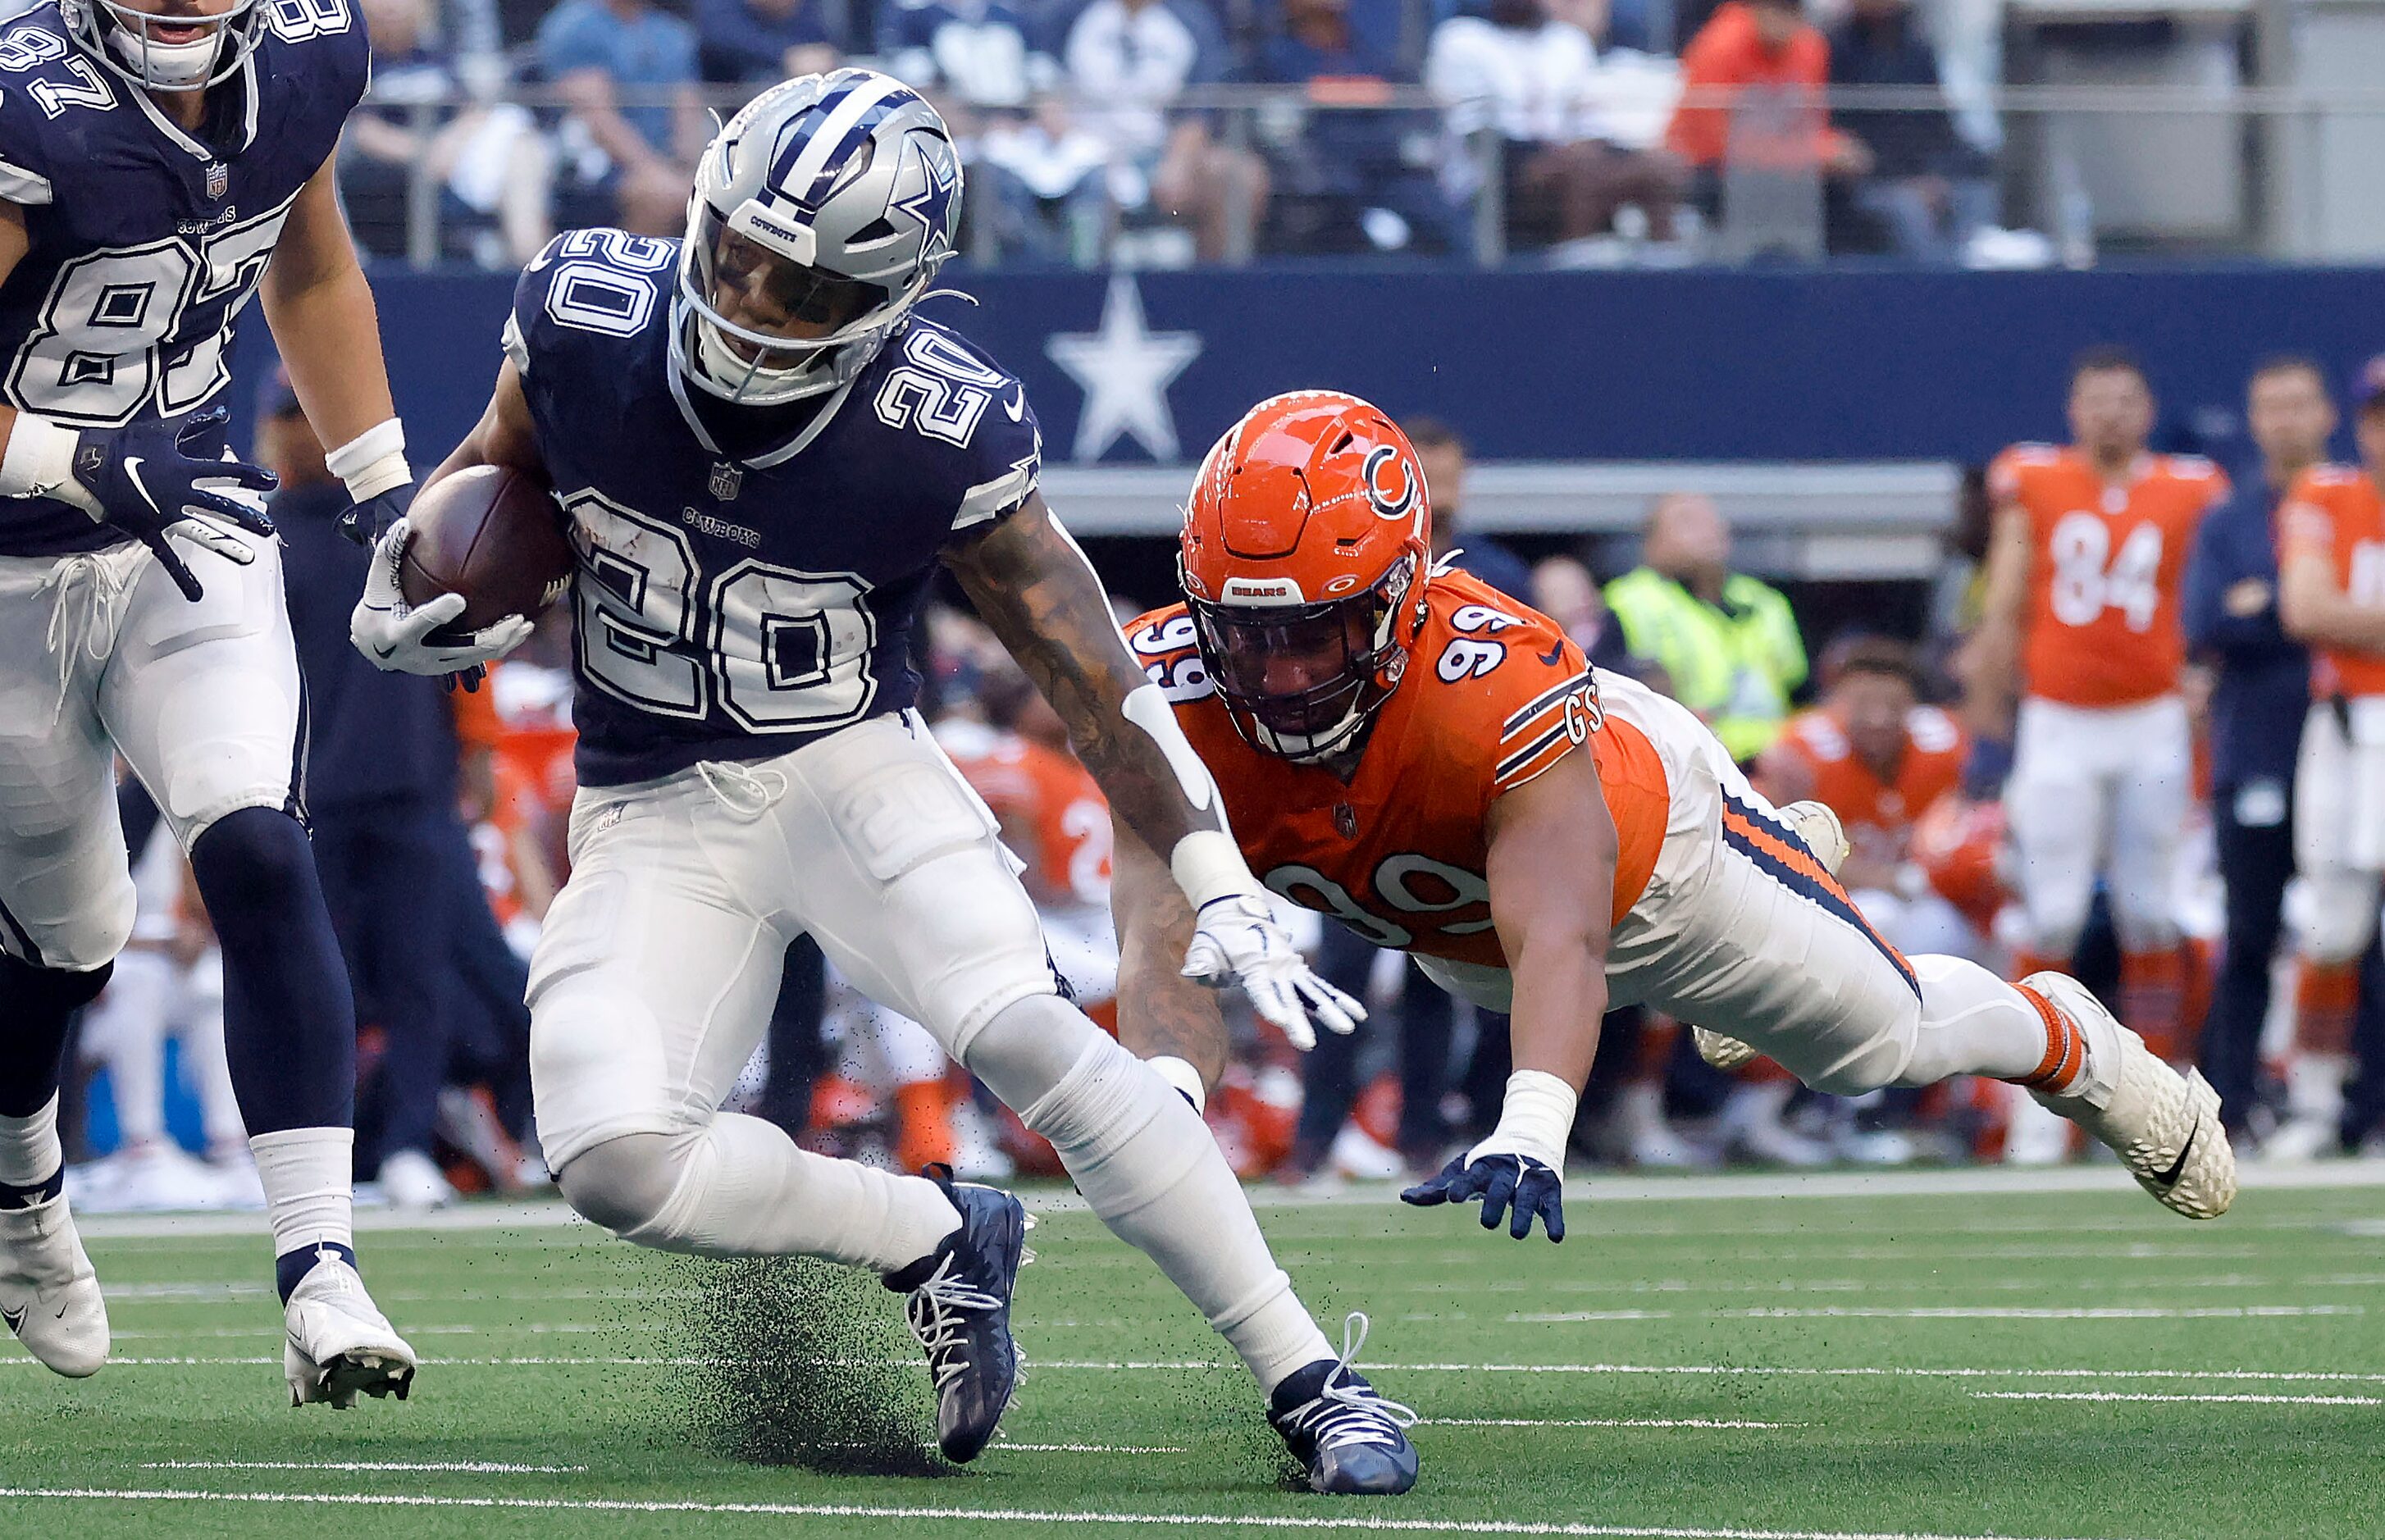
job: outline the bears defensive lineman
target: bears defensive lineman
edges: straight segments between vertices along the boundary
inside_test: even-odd
[[[1817,1088],[1842,1095],[1968,1074],[2017,1080],[2115,1148],[2142,1184],[2174,1210],[2209,1218],[2233,1198],[2234,1163],[2209,1089],[2177,1074],[2067,976],[2042,972],[2017,987],[1954,957],[1904,957],[1876,935],[1792,824],[1753,790],[1713,735],[1682,708],[1630,680],[1592,670],[1555,624],[1461,574],[1430,568],[1429,502],[1412,448],[1380,411],[1344,394],[1305,391],[1262,402],[1210,451],[1194,485],[1180,553],[1188,603],[1143,617],[1128,634],[1219,782],[1242,849],[1275,890],[1417,957],[1430,975],[1488,1009],[1511,1012],[1515,1071],[1493,1134],[1405,1198],[1420,1204],[1483,1198],[1486,1226],[1509,1211],[1519,1239],[1538,1214],[1554,1240],[1564,1233],[1558,1171],[1605,1010],[1636,1000],[1757,1047]],[[1190,921],[1144,840],[1119,829],[1114,881],[1125,952],[1120,1030],[1130,1045],[1214,1064],[1221,1037],[1214,1008],[1148,962]]]
[[[941,1447],[958,1461],[983,1449],[1017,1374],[1006,1317],[1025,1214],[1008,1195],[810,1155],[768,1123],[718,1110],[762,1034],[788,943],[808,931],[848,979],[924,1026],[1055,1147],[1091,1206],[1194,1300],[1269,1394],[1271,1418],[1320,1491],[1405,1491],[1417,1465],[1392,1408],[1335,1356],[1275,1264],[1228,1165],[1191,1106],[1059,994],[1034,918],[986,813],[912,710],[908,631],[939,565],[950,570],[1068,724],[1074,745],[1130,827],[1169,858],[1199,923],[1181,966],[1213,982],[1235,977],[1296,1038],[1317,1021],[1346,1031],[1355,1007],[1308,975],[1224,829],[1215,788],[1120,641],[1095,575],[1037,493],[1040,441],[1019,385],[955,333],[910,314],[952,251],[961,173],[945,125],[924,101],[892,78],[852,68],[780,83],[736,115],[701,158],[684,244],[591,230],[559,237],[521,278],[492,404],[441,475],[475,463],[510,466],[551,484],[575,542],[581,789],[572,815],[572,876],[550,912],[531,968],[532,1068],[541,1136],[567,1198],[583,1213],[637,1243],[710,1255],[807,1254],[874,1269],[903,1292],[939,1386]],[[358,642],[391,665],[429,673],[481,662],[491,649],[446,648],[418,632],[394,580],[407,529],[387,536],[356,618]]]
[[[232,492],[269,489],[271,478],[223,457],[228,357],[239,316],[259,295],[299,397],[355,499],[393,517],[411,484],[381,356],[372,302],[337,206],[331,163],[343,121],[368,82],[368,43],[346,0],[55,0],[0,26],[0,1310],[36,1357],[64,1374],[90,1374],[107,1353],[106,1311],[61,1197],[55,1091],[68,1017],[103,987],[134,915],[113,789],[113,755],[128,760],[184,845],[224,946],[229,1062],[270,1209],[293,1399],[350,1404],[357,1391],[406,1393],[414,1356],[367,1297],[351,1249],[349,1183],[355,1024],[347,977],[325,913],[299,811],[303,704],[271,525]]]

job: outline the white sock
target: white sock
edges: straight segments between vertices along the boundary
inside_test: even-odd
[[[2284,1068],[2289,1114],[2298,1119],[2333,1123],[2342,1116],[2345,1084],[2349,1076],[2349,1059],[2346,1055],[2299,1051],[2289,1059]]]
[[[1199,1115],[1148,1066],[1088,1024],[1089,1042],[1060,1083],[1020,1113],[1026,1124],[1050,1140],[1091,1207],[1116,1234],[1149,1256],[1236,1351],[1266,1392],[1307,1363],[1336,1356],[1276,1263],[1239,1184]]]
[[[1909,959],[1922,987],[1920,1021],[1915,1051],[1898,1083],[1909,1087],[1925,1086],[1958,1074],[2017,1081],[2036,1072],[2049,1047],[2045,1021],[2014,987],[1975,963],[1954,957],[1921,955]]]
[[[688,1149],[676,1184],[660,1214],[622,1236],[639,1244],[709,1256],[804,1255],[893,1273],[931,1254],[960,1223],[956,1211],[934,1183],[804,1151],[778,1125],[745,1114],[719,1113]]]
[[[23,1117],[0,1116],[0,1185],[22,1187],[41,1186],[60,1174],[63,1163],[63,1149],[56,1129],[58,1095],[55,1094],[33,1114]]]
[[[334,1243],[353,1250],[353,1130],[343,1127],[318,1127],[287,1130],[251,1136],[249,1144],[266,1198],[277,1258],[322,1242]]]

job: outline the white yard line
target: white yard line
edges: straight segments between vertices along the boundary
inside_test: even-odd
[[[2089,1320],[2102,1321],[2365,1316],[2366,1307],[2355,1305],[2254,1305],[2217,1307],[2067,1307],[1970,1306],[1890,1308],[1838,1307],[1765,1307],[1680,1311],[1632,1310],[1509,1313],[1503,1319],[1509,1323],[1605,1323],[1682,1318],[1699,1319]],[[1435,1320],[1431,1315],[1409,1315],[1403,1320]]]
[[[968,1507],[582,1499],[348,1493],[278,1493],[85,1488],[0,1488],[0,1499],[144,1502],[206,1502],[632,1513],[676,1513],[965,1521],[974,1524],[1096,1525],[1338,1532],[1604,1537],[1615,1540],[2019,1540],[2009,1536],[1871,1532],[1690,1527],[1357,1516],[1283,1516],[978,1509]]]
[[[2028,1400],[2223,1403],[2291,1404],[2302,1405],[2367,1406],[2385,1405],[2385,1398],[2345,1396],[2283,1396],[2251,1394],[2177,1394],[2103,1392],[2008,1392],[1979,1391],[1970,1393],[1977,1398]]]
[[[141,1470],[163,1470],[321,1471],[349,1472],[406,1472],[564,1474],[584,1473],[588,1468],[583,1465],[545,1465],[480,1461],[165,1461],[143,1463]]]

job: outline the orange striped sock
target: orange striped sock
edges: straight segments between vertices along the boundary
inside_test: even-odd
[[[2182,1051],[2180,1023],[2185,989],[2184,960],[2179,948],[2175,945],[2158,950],[2124,952],[2122,958],[2119,1012],[2124,1022],[2140,1034],[2152,1052],[2166,1062],[2177,1062]]]
[[[2028,1089],[2057,1094],[2066,1093],[2075,1085],[2086,1063],[2086,1047],[2083,1035],[2072,1020],[2038,990],[2023,985],[2015,985],[2016,991],[2031,1005],[2042,1020],[2046,1035],[2046,1053],[2029,1074],[2014,1078],[2012,1082]]]
[[[2359,1000],[2359,962],[2324,963],[2298,959],[2295,997],[2296,1017],[2294,1041],[2296,1052],[2343,1055],[2349,1051],[2354,1020]]]

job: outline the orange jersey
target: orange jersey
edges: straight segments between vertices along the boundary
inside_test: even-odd
[[[1884,780],[1854,752],[1838,715],[1826,708],[1807,711],[1792,719],[1774,751],[1792,756],[1807,769],[1812,780],[1811,795],[1836,813],[1854,847],[1891,860],[1904,860],[1912,826],[1923,810],[1958,783],[1967,748],[1965,737],[1951,717],[1936,707],[1921,706],[1908,714],[1904,748],[1893,780]]]
[[[1619,921],[1646,888],[1667,825],[1668,786],[1655,748],[1639,727],[1601,713],[1593,672],[1555,623],[1467,575],[1436,574],[1426,588],[1427,615],[1401,682],[1382,706],[1348,785],[1324,766],[1298,764],[1255,749],[1242,738],[1210,684],[1194,646],[1192,623],[1180,603],[1143,616],[1128,628],[1129,645],[1174,705],[1180,724],[1220,787],[1236,838],[1253,869],[1274,892],[1341,920],[1376,943],[1480,966],[1507,966],[1492,922],[1486,869],[1488,809],[1499,795],[1533,778],[1587,742],[1621,841],[1611,919]]]
[[[2191,456],[2142,455],[2126,487],[2107,486],[2086,457],[2070,449],[2024,443],[2006,450],[1991,466],[1990,484],[1997,503],[2027,511],[2032,540],[2028,632],[2023,659],[2029,694],[2074,706],[2114,706],[2151,700],[2176,690],[2185,652],[2178,599],[2194,530],[2207,509],[2229,491],[2227,478],[2208,462]]]
[[[940,724],[937,737],[961,773],[1001,822],[1006,837],[1028,864],[1027,886],[1040,903],[1100,904],[1107,901],[1111,872],[1112,840],[1108,804],[1092,776],[1074,756],[1018,736],[972,724]]]
[[[2358,468],[2329,466],[2306,470],[2291,488],[2277,515],[2280,565],[2315,554],[2327,562],[2339,590],[2356,604],[2385,607],[2385,503],[2373,478]],[[2318,696],[2385,696],[2385,655],[2334,647],[2316,649],[2312,688]]]

